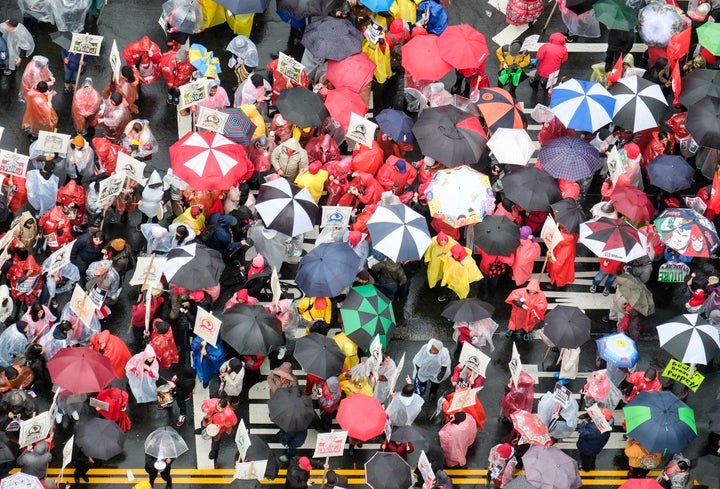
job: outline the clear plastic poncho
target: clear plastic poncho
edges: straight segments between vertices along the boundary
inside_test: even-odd
[[[569,436],[573,434],[577,426],[578,403],[572,396],[568,402],[567,407],[563,407],[558,401],[556,401],[552,392],[546,392],[542,397],[539,402],[537,410],[538,415],[548,428],[550,436],[559,440]],[[556,414],[560,416],[556,420],[555,416]]]
[[[148,120],[140,119],[133,119],[125,126],[124,133],[121,144],[134,158],[143,159],[155,153],[159,150],[159,146],[151,130]],[[140,124],[141,130],[137,130],[136,124]]]
[[[50,297],[53,297],[57,294],[71,291],[75,283],[79,282],[80,276],[78,267],[72,263],[69,263],[53,274],[48,274],[51,257],[48,257],[42,264],[42,268],[43,274],[46,274],[46,285]]]
[[[53,16],[50,5],[52,0],[18,0],[18,6],[23,14],[24,17],[31,17],[41,22],[49,23],[53,23]]]
[[[0,366],[6,367],[11,365],[13,361],[16,357],[24,352],[28,344],[27,336],[18,330],[15,324],[10,325],[0,335]]]
[[[80,32],[84,29],[86,15],[92,0],[48,0],[48,4],[52,11],[54,22],[60,32]]]
[[[233,54],[228,63],[228,67],[232,69],[239,63],[241,63],[248,67],[257,67],[259,64],[259,57],[256,45],[251,40],[245,36],[239,35],[232,39],[225,49]]]

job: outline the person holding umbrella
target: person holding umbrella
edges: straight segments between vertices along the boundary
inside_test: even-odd
[[[634,372],[627,375],[625,379],[626,386],[623,390],[623,400],[626,404],[630,402],[636,397],[638,393],[643,391],[658,392],[662,390],[662,384],[657,377],[658,375],[657,369],[651,367],[643,371]]]
[[[154,484],[158,474],[166,483],[165,489],[172,489],[172,484],[171,467],[174,459],[169,457],[159,458],[146,453],[145,458],[144,470],[148,473],[150,486],[154,489]]]
[[[87,477],[87,473],[94,463],[94,459],[86,455],[82,448],[75,442],[73,445],[71,461],[74,467],[74,478],[75,484],[79,484],[80,479],[89,484],[89,478]]]
[[[509,294],[504,303],[510,304],[512,308],[508,325],[507,337],[511,337],[517,332],[524,331],[523,338],[527,342],[530,338],[530,332],[539,321],[543,320],[548,306],[545,294],[540,290],[540,286],[538,280],[534,279],[529,281],[527,286],[516,289]]]

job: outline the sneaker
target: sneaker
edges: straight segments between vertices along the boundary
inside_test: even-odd
[[[513,335],[514,331],[512,330],[508,330],[505,332],[505,336],[508,338],[511,338]]]
[[[570,382],[570,379],[563,378],[563,379],[558,380],[558,382],[557,383],[564,386]]]
[[[287,463],[289,460],[287,456],[283,454],[279,458],[280,462],[285,463]]]
[[[606,287],[605,287],[603,291],[603,296],[609,296],[610,294],[610,288]]]
[[[55,419],[56,424],[61,424],[63,419],[63,415],[59,413],[56,413],[55,418]]]
[[[209,460],[213,460],[217,459],[218,453],[219,452],[215,450],[211,450],[208,455]]]
[[[13,71],[8,69],[5,69],[3,72],[3,73],[5,76],[9,76],[13,74]]]
[[[597,290],[597,286],[593,284],[594,285],[591,285],[589,289],[590,293],[595,293]]]
[[[283,346],[281,346],[278,351],[277,358],[278,360],[282,360],[284,357],[287,351],[287,348]]]
[[[182,427],[183,426],[185,422],[186,416],[182,415],[180,415],[177,420],[176,422],[176,426],[178,427]]]
[[[79,413],[77,411],[73,411],[71,414],[71,416],[75,421],[79,421],[80,417],[79,418]]]

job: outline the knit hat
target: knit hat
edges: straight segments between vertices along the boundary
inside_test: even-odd
[[[512,448],[510,444],[508,443],[504,443],[499,446],[497,450],[498,454],[507,459],[508,458],[512,455]]]
[[[398,159],[395,164],[395,165],[398,170],[400,174],[405,174],[407,170],[406,168],[406,164],[405,160],[399,159]]]
[[[126,244],[125,240],[120,238],[111,241],[110,244],[111,248],[116,251],[119,252],[123,250]]]
[[[257,254],[252,260],[252,266],[258,268],[263,268],[265,264],[265,260],[263,256],[261,254]]]
[[[308,169],[309,173],[313,175],[317,174],[318,172],[321,168],[321,163],[318,161],[313,161],[313,162],[309,164]]]
[[[525,240],[533,234],[530,226],[522,226],[519,231],[521,240]]]
[[[304,470],[308,471],[309,473],[312,469],[312,465],[309,458],[304,456],[298,459],[298,466]]]
[[[72,144],[77,147],[82,148],[85,146],[85,140],[82,135],[77,134],[71,141]]]

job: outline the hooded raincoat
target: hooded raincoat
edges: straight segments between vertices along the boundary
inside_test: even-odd
[[[430,339],[418,352],[413,359],[413,368],[414,366],[413,376],[422,383],[429,380],[435,383],[439,383],[448,378],[451,373],[451,362],[449,353],[441,341],[434,339]],[[434,354],[430,352],[433,346],[439,351]]]
[[[157,401],[156,383],[159,376],[159,366],[154,349],[151,345],[146,345],[144,351],[133,356],[126,364],[125,370],[130,388],[138,404]],[[153,359],[151,363],[146,363],[149,358]]]
[[[529,333],[537,323],[543,320],[547,307],[547,300],[544,294],[540,289],[539,282],[534,279],[529,281],[527,286],[516,289],[509,294],[505,301],[512,306],[508,327],[512,331],[522,330],[526,333]],[[514,301],[522,302],[524,307],[518,306]]]

